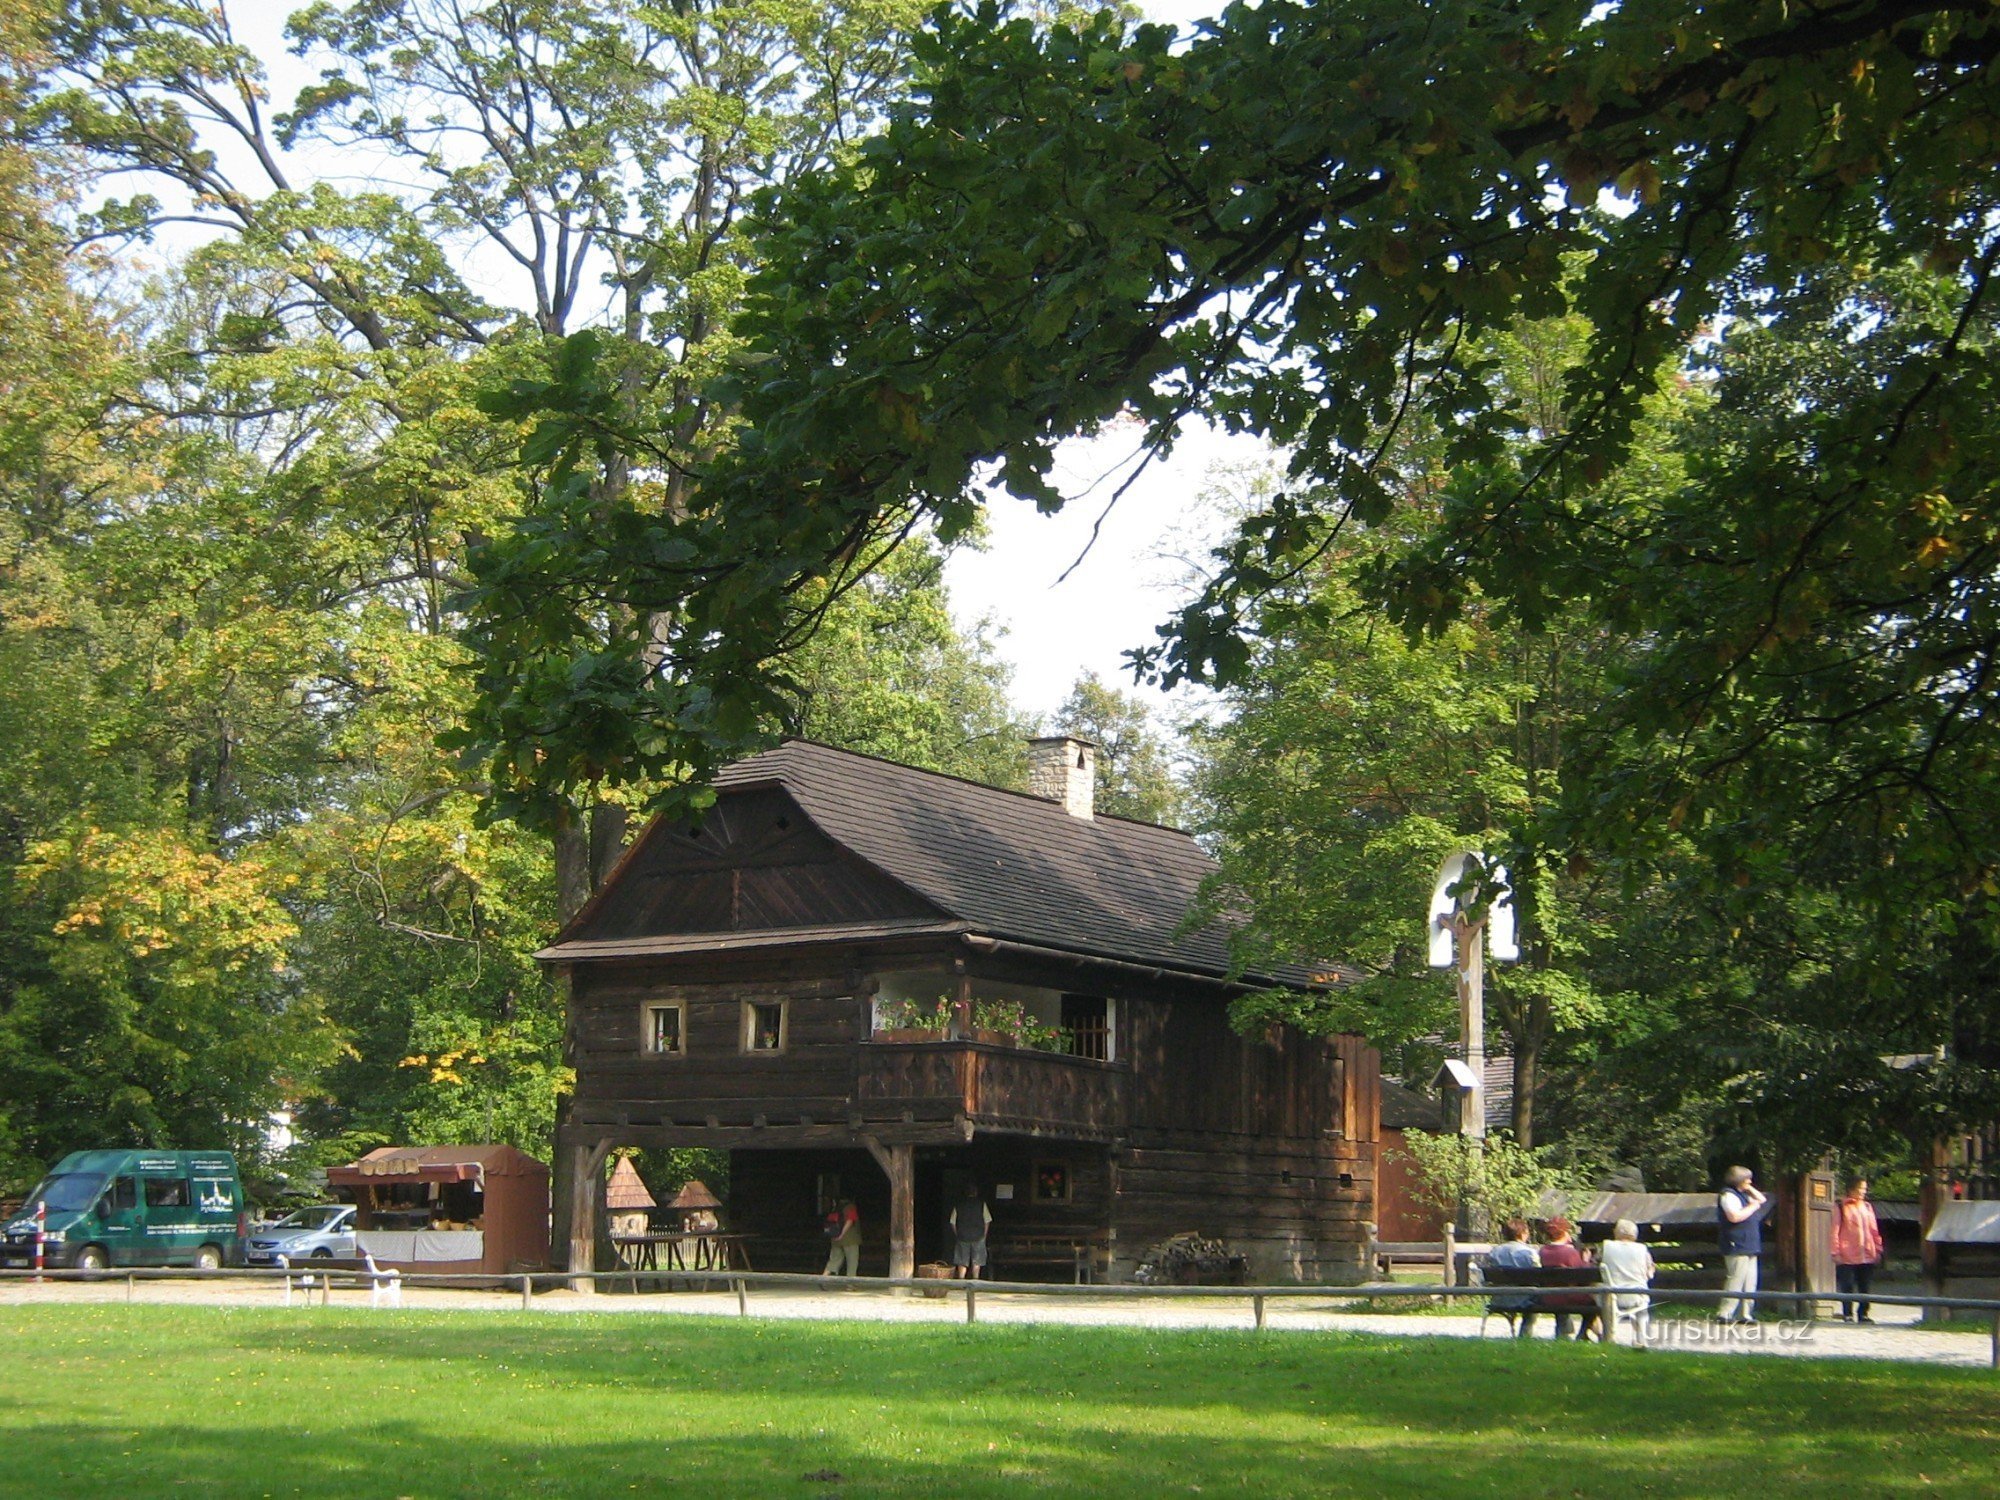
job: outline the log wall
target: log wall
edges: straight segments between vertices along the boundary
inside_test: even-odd
[[[923,960],[859,948],[790,955],[744,954],[578,967],[571,1002],[577,1073],[574,1128],[620,1144],[712,1146],[733,1151],[742,1173],[730,1205],[739,1223],[786,1259],[771,1269],[815,1269],[824,1258],[809,1200],[817,1170],[794,1158],[841,1158],[843,1179],[882,1182],[863,1140],[918,1146],[918,1255],[926,1253],[925,1195],[946,1167],[1029,1188],[1037,1152],[1088,1165],[1071,1204],[1032,1206],[1048,1224],[1108,1230],[1115,1234],[1118,1271],[1127,1273],[1151,1243],[1181,1231],[1198,1230],[1248,1254],[1258,1279],[1343,1279],[1359,1271],[1376,1197],[1379,1060],[1359,1037],[1310,1038],[1288,1027],[1245,1038],[1228,1026],[1226,993],[1214,985],[1067,965],[986,963],[993,976],[1117,999],[1113,1062],[1106,1064],[974,1043],[877,1043],[867,1040],[870,973]],[[641,1050],[641,1007],[659,999],[686,1004],[684,1056],[650,1057]],[[744,1001],[787,1000],[788,1040],[783,1053],[744,1052],[741,1042]],[[863,1214],[886,1236],[887,1206]],[[1009,1214],[1031,1224],[1027,1197]]]

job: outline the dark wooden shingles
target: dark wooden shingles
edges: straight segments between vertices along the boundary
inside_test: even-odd
[[[1215,865],[1189,835],[1178,831],[1118,818],[1076,819],[1054,802],[801,741],[794,741],[725,769],[715,783],[727,802],[731,790],[776,783],[791,793],[808,816],[830,837],[945,911],[995,936],[1219,976],[1228,970],[1227,931],[1216,923],[1183,935],[1178,930]],[[1308,980],[1306,971],[1288,967],[1272,977],[1295,984]]]

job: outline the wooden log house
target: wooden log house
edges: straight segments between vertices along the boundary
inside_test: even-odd
[[[863,1270],[907,1276],[918,1261],[949,1257],[947,1211],[972,1181],[993,1208],[992,1275],[1069,1274],[1077,1245],[1118,1277],[1161,1237],[1196,1229],[1246,1255],[1256,1278],[1351,1278],[1360,1268],[1375,1199],[1378,1057],[1359,1037],[1312,1038],[1282,1025],[1248,1038],[1230,1028],[1228,1001],[1254,988],[1315,985],[1306,970],[1231,976],[1223,928],[1182,929],[1211,861],[1184,832],[1092,813],[1093,746],[1061,737],[1033,743],[1033,794],[1001,790],[799,740],[724,769],[702,817],[654,820],[592,901],[540,957],[569,974],[576,1077],[572,1114],[559,1143],[576,1166],[568,1267],[592,1267],[606,1154],[616,1146],[717,1148],[730,1153],[729,1215],[759,1269],[820,1269],[824,1211],[851,1196],[864,1216]],[[1060,1051],[1024,1048],[977,1025],[1010,1001],[1058,1036]],[[924,1033],[884,1025],[941,1005],[947,1030]]]

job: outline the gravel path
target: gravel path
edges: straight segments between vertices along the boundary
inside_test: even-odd
[[[1921,1327],[1913,1309],[1877,1307],[1875,1325],[1854,1325],[1831,1320],[1768,1322],[1743,1330],[1721,1329],[1701,1319],[1662,1318],[1654,1323],[1652,1347],[1737,1356],[1880,1359],[1947,1366],[1989,1368],[1994,1353],[1990,1328],[1973,1323]],[[978,1321],[1162,1328],[1249,1328],[1254,1322],[1249,1300],[1158,1301],[986,1294],[978,1299]],[[937,1299],[869,1289],[865,1282],[841,1291],[752,1291],[748,1304],[752,1317],[909,1322],[964,1322],[965,1302],[959,1294]],[[1386,1314],[1339,1312],[1339,1304],[1285,1299],[1267,1304],[1268,1329],[1332,1329],[1402,1337],[1480,1337],[1479,1317],[1439,1312]],[[588,1294],[554,1290],[536,1293],[533,1314],[649,1312],[738,1317],[734,1293]],[[138,1282],[128,1295],[135,1302],[242,1307],[283,1305],[279,1286],[244,1280],[205,1282],[191,1279]],[[39,1284],[10,1278],[0,1282],[0,1307],[34,1304],[126,1302],[129,1289],[120,1281]],[[403,1297],[407,1307],[521,1313],[519,1293],[411,1287]],[[335,1305],[367,1306],[365,1292],[336,1290]],[[1502,1337],[1505,1326],[1497,1318],[1487,1325],[1487,1337]],[[1553,1320],[1545,1319],[1537,1335],[1548,1337]]]

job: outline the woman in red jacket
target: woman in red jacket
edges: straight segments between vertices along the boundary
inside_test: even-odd
[[[1883,1243],[1875,1211],[1868,1199],[1868,1184],[1865,1178],[1853,1178],[1835,1214],[1831,1237],[1838,1292],[1865,1298],[1871,1287],[1874,1272],[1883,1255]],[[1839,1319],[1871,1324],[1870,1303],[1865,1300],[1849,1300],[1843,1296]]]

